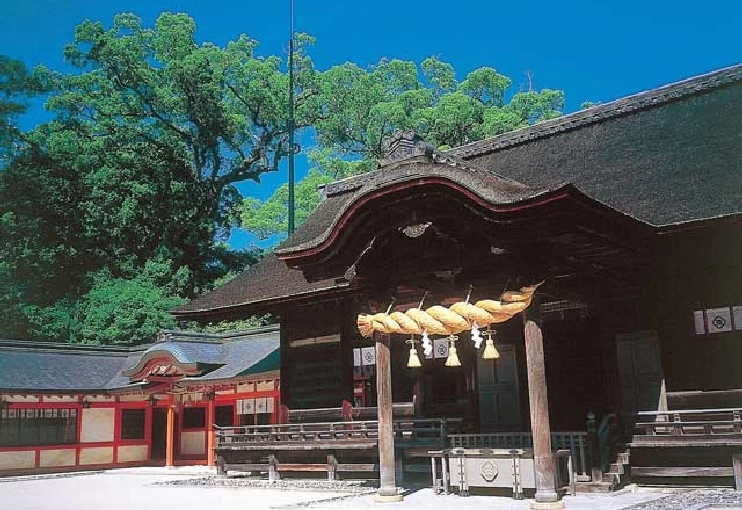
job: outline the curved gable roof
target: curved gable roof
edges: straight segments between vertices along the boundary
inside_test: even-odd
[[[343,218],[352,208],[357,207],[371,197],[386,189],[392,189],[404,183],[420,183],[424,180],[433,181],[447,181],[471,192],[490,204],[514,204],[537,196],[548,191],[529,187],[518,182],[502,177],[475,164],[436,151],[431,157],[415,157],[382,167],[373,172],[334,183],[326,186],[325,191],[327,197],[320,206],[275,252],[279,258],[287,257],[296,252],[315,248],[329,239],[337,229]]]

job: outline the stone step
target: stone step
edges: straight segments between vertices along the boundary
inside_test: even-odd
[[[575,482],[575,491],[578,493],[609,493],[613,491],[616,485],[612,482],[600,481],[591,481],[589,482]]]

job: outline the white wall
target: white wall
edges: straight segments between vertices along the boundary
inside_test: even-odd
[[[115,408],[91,408],[82,410],[81,430],[80,439],[82,443],[101,442],[114,442],[114,430]]]

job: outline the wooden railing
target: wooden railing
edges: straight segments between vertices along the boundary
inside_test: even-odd
[[[736,489],[742,490],[742,457],[737,451],[742,445],[742,408],[719,408],[661,411],[644,411],[637,413],[634,434],[630,445],[637,448],[676,449],[686,452],[688,447],[701,448],[708,448],[705,453],[697,458],[686,456],[684,458],[695,465],[632,465],[631,472],[633,477],[659,477],[663,478],[680,477],[734,477]],[[724,465],[729,459],[730,450],[732,459],[730,464]],[[713,448],[719,449],[715,454]]]
[[[650,442],[684,442],[688,443],[697,442],[704,442],[710,444],[732,442],[742,442],[742,408],[724,408],[718,409],[680,410],[670,411],[644,411],[637,413],[637,420],[635,426],[634,443]]]
[[[298,409],[293,409],[283,408],[283,412],[288,423],[297,423],[302,422],[306,423],[319,422],[350,421],[358,420],[363,421],[375,420],[377,415],[377,407],[352,407],[348,401],[343,406],[328,408]],[[392,408],[394,417],[410,417],[414,416],[414,406],[412,402],[398,402],[393,404]]]
[[[459,418],[419,418],[415,419],[394,420],[395,439],[395,443],[401,447],[406,448],[411,448],[417,446],[425,447],[446,448],[448,444],[448,438],[451,432],[456,432],[463,420]]]
[[[533,447],[533,437],[531,432],[502,432],[500,433],[476,434],[450,434],[449,439],[451,448],[478,448],[501,449],[521,449]],[[551,437],[553,451],[562,450],[570,450],[572,455],[573,470],[587,476],[588,462],[586,455],[586,440],[587,432],[581,431],[569,431],[565,432],[552,432]]]
[[[233,448],[248,446],[273,446],[278,449],[285,445],[360,444],[375,443],[378,439],[378,421],[335,421],[316,423],[298,423],[223,427],[215,426],[216,448]],[[439,419],[407,419],[394,421],[395,441],[399,447],[427,446],[441,448],[446,446],[448,431],[460,423],[462,419]]]
[[[273,445],[278,446],[282,444],[314,444],[328,442],[338,443],[347,442],[361,443],[366,442],[375,442],[378,438],[378,427],[376,421],[360,421],[356,422],[341,422],[307,423],[221,427],[215,426],[216,448],[243,445]]]

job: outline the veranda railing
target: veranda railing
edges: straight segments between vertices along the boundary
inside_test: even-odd
[[[312,423],[296,423],[265,425],[254,425],[223,427],[214,426],[217,447],[257,445],[274,445],[279,449],[282,444],[342,443],[357,442],[362,443],[378,441],[378,422],[374,420],[365,421],[343,421]],[[401,447],[426,446],[437,448],[446,447],[448,432],[460,423],[461,419],[430,418],[432,419],[402,419],[394,421],[395,439],[396,444]]]
[[[642,411],[637,413],[633,442],[654,442],[662,440],[677,441],[692,441],[696,439],[708,440],[708,437],[718,438],[722,440],[727,440],[736,436],[737,439],[742,438],[742,408],[723,408],[715,409],[674,410],[664,411]]]

